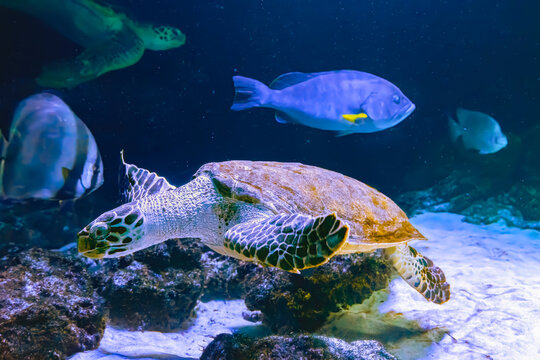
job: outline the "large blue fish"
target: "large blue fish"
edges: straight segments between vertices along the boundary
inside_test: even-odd
[[[303,73],[295,72],[282,75],[272,82],[269,87],[256,80],[240,76],[233,77],[236,92],[232,110],[242,110],[254,107],[262,107],[276,109],[275,119],[280,123],[288,123],[299,124],[324,130],[338,131],[338,135],[345,135],[355,133],[369,133],[383,130],[398,124],[414,111],[415,106],[401,91],[398,87],[386,80],[368,73],[348,70],[313,73]]]
[[[29,97],[21,102],[15,112],[7,140],[0,134],[0,152],[3,156],[0,160],[0,198],[19,200],[29,199],[68,200],[76,199],[86,195],[100,187],[103,182],[103,163],[94,138],[90,131],[86,126],[61,99],[51,94],[43,93]]]

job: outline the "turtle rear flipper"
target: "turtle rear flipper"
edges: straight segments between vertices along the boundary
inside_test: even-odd
[[[58,61],[45,66],[41,74],[36,80],[39,85],[43,87],[58,88],[71,88],[96,78],[107,72],[123,68],[137,63],[143,55],[145,49],[143,41],[131,30],[125,28],[107,40],[87,49],[74,59]]]
[[[265,266],[273,266],[287,271],[296,273],[300,270],[321,265],[327,262],[345,243],[349,234],[349,227],[333,213],[315,217],[309,215],[297,214],[280,214],[259,220],[239,224],[228,230],[225,234],[224,246],[231,251],[240,255],[247,260],[255,261]]]
[[[446,281],[443,271],[438,267],[428,258],[419,253],[417,250],[407,245],[400,245],[395,247],[386,249],[386,253],[389,257],[400,276],[411,286],[423,295],[427,300],[438,304],[442,304],[450,299],[450,286]]]

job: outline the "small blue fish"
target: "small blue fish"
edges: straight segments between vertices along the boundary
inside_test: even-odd
[[[457,108],[455,120],[450,114],[448,118],[451,139],[455,142],[461,137],[463,145],[466,149],[470,149],[478,151],[482,155],[495,153],[507,146],[508,140],[504,133],[503,133],[499,124],[493,117],[481,112],[468,110],[461,108]]]
[[[368,73],[349,70],[341,70],[308,74],[295,72],[282,75],[272,82],[269,87],[256,80],[240,76],[233,77],[236,92],[234,102],[231,109],[237,111],[255,107],[265,107],[277,110],[275,116],[276,120],[280,123],[294,123],[324,130],[337,131],[339,136],[355,133],[369,133],[383,130],[391,127],[402,121],[415,110],[415,106],[395,85],[384,79]]]
[[[61,99],[52,94],[42,93],[30,97],[20,102],[15,112],[7,140],[0,134],[0,198],[16,200],[33,199],[56,200],[72,200],[85,196],[103,185],[103,163],[94,138],[90,131],[86,126]]]

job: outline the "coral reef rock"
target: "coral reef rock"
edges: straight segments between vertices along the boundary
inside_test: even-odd
[[[204,253],[201,258],[205,271],[205,288],[202,300],[206,301],[214,299],[238,299],[243,298],[249,289],[248,286],[252,278],[263,271],[263,268],[256,264],[242,261],[226,256],[217,253],[209,249]]]
[[[84,265],[81,261],[59,253],[41,249],[30,249],[2,259],[0,265],[0,358],[5,360],[18,359],[62,359],[74,353],[97,348],[105,327],[105,308],[103,299],[96,294]]]
[[[425,167],[408,173],[405,188],[414,189],[395,198],[397,204],[403,208],[409,216],[423,212],[450,212],[464,215],[467,222],[479,224],[501,223],[510,226],[540,230],[540,164],[537,160],[540,149],[540,125],[529,129],[520,136],[510,134],[508,146],[495,154],[483,155],[467,150],[457,151],[456,147],[443,146],[430,152],[430,163],[437,164],[427,175]],[[437,176],[433,177],[434,170],[438,172]]]
[[[252,279],[248,287],[250,289],[245,298],[248,309],[261,311],[263,315],[263,322],[269,326],[274,331],[282,334],[290,331],[303,330],[312,331],[322,326],[330,313],[338,311],[354,304],[360,303],[369,297],[374,291],[386,288],[393,273],[391,266],[387,264],[379,251],[372,254],[357,254],[334,257],[325,265],[304,271],[300,274],[289,273],[278,269],[265,269]]]
[[[294,337],[270,336],[259,339],[253,339],[243,335],[220,334],[205,349],[200,359],[205,360],[257,360],[261,359],[272,360],[294,360],[298,359],[313,360],[383,360],[396,359],[390,354],[376,341],[371,340],[365,341],[356,341],[349,343],[339,339],[317,336],[300,335]]]
[[[168,331],[180,328],[183,322],[189,318],[196,304],[202,293],[204,284],[204,271],[200,262],[202,252],[198,242],[194,240],[179,244],[179,240],[168,240],[168,241],[138,252],[133,255],[115,259],[107,259],[96,262],[91,268],[99,293],[105,298],[110,309],[110,318],[113,325],[132,330],[145,330]]]
[[[540,177],[531,177],[508,186],[503,186],[473,171],[456,170],[435,185],[425,190],[408,192],[398,197],[396,202],[405,209],[410,216],[424,211],[435,212],[450,212],[465,215],[465,220],[472,223],[480,224],[501,223],[511,226],[540,230],[540,191],[538,191],[540,184]]]

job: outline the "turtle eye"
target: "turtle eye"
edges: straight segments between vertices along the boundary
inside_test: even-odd
[[[396,95],[394,95],[392,99],[395,104],[399,104],[400,102],[400,96]]]
[[[98,222],[98,223],[93,224],[90,229],[90,236],[96,240],[101,240],[108,236],[110,232],[109,227],[108,225],[102,222]]]

